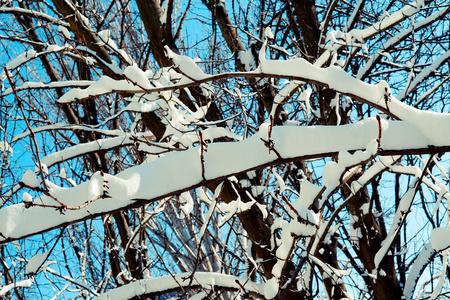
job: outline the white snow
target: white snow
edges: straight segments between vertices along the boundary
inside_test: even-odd
[[[99,37],[107,46],[109,48],[115,53],[120,55],[129,65],[134,65],[134,62],[131,57],[127,54],[125,50],[119,48],[110,35],[110,30],[104,30],[97,33]]]
[[[326,200],[329,194],[341,184],[341,180],[343,176],[348,168],[353,167],[362,163],[369,160],[374,157],[378,150],[378,145],[377,140],[373,139],[368,142],[365,151],[356,151],[353,155],[346,151],[340,151],[338,157],[338,162],[328,162],[325,166],[323,172],[323,179],[324,183],[327,188],[323,196],[322,202]]]
[[[190,284],[189,273],[180,273],[182,274],[177,274],[139,280],[130,283],[102,294],[96,299],[101,300],[118,300],[127,299],[148,293],[169,291],[172,289],[182,287],[186,287]],[[240,290],[240,285],[244,286],[247,291],[261,296],[265,290],[265,284],[257,284],[231,275],[209,272],[199,272],[195,272],[193,282],[202,286],[207,286],[211,288],[217,287],[228,288],[234,290]],[[239,285],[236,281],[237,281],[241,284]]]
[[[140,69],[137,65],[133,65],[128,67],[123,71],[123,75],[133,83],[142,88],[145,89],[151,88],[150,82],[149,81],[144,71]]]
[[[25,192],[22,197],[23,198],[23,202],[33,202],[33,198],[29,193]]]
[[[409,273],[404,287],[403,294],[406,299],[412,299],[413,293],[416,285],[423,271],[432,257],[435,251],[429,242],[420,252],[416,259],[415,259],[411,269]]]
[[[69,24],[68,23],[61,20],[52,16],[37,10],[33,10],[17,7],[8,7],[9,3],[13,1],[3,1],[4,5],[2,5],[0,9],[3,13],[6,12],[17,12],[26,15],[32,15],[43,19],[55,24],[65,26],[69,26]]]
[[[41,162],[40,165],[38,163],[35,168],[35,173],[38,174],[42,172],[43,175],[49,175],[49,171],[47,165],[45,163]]]
[[[49,255],[49,251],[46,252],[34,255],[33,257],[28,260],[27,265],[25,270],[25,274],[34,274],[38,273],[40,269]]]
[[[251,188],[251,192],[253,197],[257,197],[262,194],[263,194],[264,190],[265,192],[266,187],[264,186],[256,186],[252,185]]]
[[[122,80],[118,81],[106,76],[102,76],[98,81],[92,84],[87,88],[82,90],[78,88],[72,89],[61,97],[58,101],[60,103],[68,103],[77,101],[78,99],[82,99],[87,98],[91,96],[96,96],[106,94],[111,92],[115,90],[131,90],[136,89],[135,85],[131,83],[126,80]]]
[[[423,182],[438,194],[433,216],[442,206],[441,199],[450,199],[447,186],[432,175],[418,179],[424,170],[396,165],[398,157],[392,156],[375,159],[379,152],[450,147],[450,114],[417,110],[401,101],[425,78],[450,58],[449,50],[415,76],[412,70],[404,90],[395,99],[387,82],[368,84],[352,76],[339,66],[345,66],[345,58],[340,60],[342,46],[351,46],[353,55],[361,51],[369,60],[357,76],[363,76],[380,56],[393,60],[384,49],[396,44],[411,29],[406,29],[389,39],[370,57],[364,42],[380,32],[419,12],[424,5],[424,0],[413,1],[391,15],[385,11],[378,22],[363,29],[349,30],[349,26],[357,16],[358,8],[364,1],[358,0],[343,31],[329,31],[323,46],[324,52],[314,65],[299,57],[282,60],[266,59],[265,52],[274,36],[270,28],[264,29],[266,39],[260,53],[258,69],[251,49],[237,53],[247,72],[210,75],[204,72],[198,60],[173,52],[168,46],[164,49],[176,68],[164,68],[155,73],[140,69],[126,53],[115,44],[108,30],[97,33],[106,48],[126,59],[130,66],[121,71],[113,61],[110,66],[112,71],[124,76],[125,80],[117,80],[104,76],[93,82],[53,83],[25,82],[20,89],[63,87],[75,87],[57,101],[63,104],[114,92],[135,93],[124,100],[130,102],[118,113],[105,119],[105,123],[122,114],[131,114],[157,111],[167,129],[164,134],[165,143],[156,143],[151,132],[133,134],[116,130],[106,130],[102,125],[89,130],[109,136],[94,142],[75,145],[41,158],[42,167],[24,174],[20,182],[34,189],[41,187],[40,172],[47,176],[52,166],[88,153],[133,145],[136,138],[145,139],[137,148],[149,154],[146,162],[113,175],[97,172],[86,182],[70,188],[63,188],[46,180],[51,196],[39,195],[39,203],[56,205],[54,198],[75,207],[99,198],[83,208],[60,212],[54,209],[25,205],[34,199],[27,191],[22,194],[23,203],[2,207],[0,211],[0,241],[19,239],[59,226],[103,214],[150,203],[178,195],[180,218],[188,216],[194,208],[193,189],[212,181],[220,182],[226,178],[234,184],[238,182],[235,175],[247,172],[249,180],[238,181],[252,201],[244,203],[240,197],[228,203],[221,203],[218,199],[223,183],[219,184],[212,198],[201,188],[198,197],[210,207],[198,235],[203,237],[215,212],[220,212],[219,228],[237,214],[257,205],[266,218],[268,209],[252,198],[268,193],[275,199],[284,193],[293,199],[297,193],[290,190],[277,169],[268,184],[275,182],[275,188],[254,184],[255,170],[284,162],[333,156],[338,158],[323,167],[323,188],[302,179],[298,199],[290,205],[280,200],[287,214],[273,221],[271,246],[277,258],[272,269],[273,277],[265,283],[255,283],[238,277],[215,273],[196,272],[193,280],[203,291],[193,298],[201,298],[216,286],[239,291],[241,287],[261,298],[273,299],[280,290],[279,279],[298,237],[325,236],[324,243],[329,243],[331,234],[337,231],[340,225],[325,223],[309,209],[320,196],[322,205],[330,194],[363,166],[366,170],[349,186],[353,195],[385,169],[415,176],[415,180],[401,200],[388,235],[374,258],[375,268],[368,276],[373,279],[387,274],[384,270],[377,270],[383,258],[392,254],[389,250],[412,206],[417,186]],[[192,85],[199,85],[205,95],[213,92],[206,83],[238,76],[259,78],[266,84],[271,76],[282,79],[278,89],[270,116],[274,116],[277,106],[299,91],[298,100],[305,110],[307,122],[311,119],[311,83],[333,89],[338,93],[330,105],[338,111],[340,105],[345,106],[350,98],[373,106],[399,121],[370,118],[343,126],[274,126],[268,121],[248,131],[254,136],[241,136],[222,127],[211,126],[213,122],[203,121],[210,104],[190,109],[177,98],[183,88],[189,97],[193,98],[188,89]],[[138,296],[151,292],[163,292],[190,284],[189,273],[138,280],[100,295],[99,299],[119,299]],[[445,270],[450,243],[450,227],[433,229],[429,245],[423,249],[410,270],[405,288],[405,297],[411,297],[423,271],[436,250],[443,256]],[[340,283],[349,272],[333,268],[309,253],[303,253],[316,265],[323,269],[322,276]],[[49,45],[45,52],[27,51],[7,64],[6,69],[19,68],[22,64],[43,54],[66,49],[57,45]],[[25,273],[36,274],[47,256],[46,252],[34,256],[28,262]],[[86,125],[63,126],[53,124],[39,128],[35,132],[50,130],[88,130]],[[350,240],[362,238],[361,228],[354,226],[360,216],[350,215]],[[430,298],[436,299],[445,282],[445,271],[440,280]],[[437,13],[417,22],[413,18],[411,23],[418,26],[437,17]],[[68,40],[72,35],[64,25],[57,28]],[[362,214],[368,214],[371,206],[368,202],[360,207]],[[167,2],[160,23],[167,23]],[[88,19],[77,12],[79,19],[90,28]],[[7,285],[0,290],[0,296],[15,287]],[[232,96],[242,101],[242,94],[237,88]],[[1,151],[8,152],[10,148],[6,141],[0,147]],[[32,280],[15,283],[19,286],[31,286]],[[197,145],[204,140],[208,145],[208,151]],[[224,136],[235,142],[215,142]],[[413,58],[404,65],[412,69],[415,62]],[[58,174],[65,180],[67,175],[63,167]],[[97,63],[92,57],[86,57],[87,64]],[[327,62],[340,65],[321,68]],[[31,134],[25,131],[16,140]],[[131,130],[139,130],[137,120]],[[311,280],[306,268],[305,281]],[[80,45],[81,50],[91,53],[89,49]],[[152,213],[159,212],[163,206],[159,206]],[[334,227],[325,231],[327,225]]]
[[[161,25],[165,25],[167,21],[168,6],[169,0],[166,0],[165,3],[165,7],[163,13],[160,18],[160,21]]]
[[[190,193],[188,192],[184,192],[179,195],[181,207],[180,208],[182,212],[181,217],[182,218],[183,218],[189,215],[193,209],[194,205],[194,201]]]
[[[439,252],[447,249],[450,248],[450,227],[445,227],[447,228],[435,228],[431,233],[431,245],[433,249]]]
[[[80,18],[82,22],[85,27],[90,28],[90,24],[89,19],[77,10],[76,12],[76,16]]]
[[[174,53],[167,45],[165,47],[166,54],[168,58],[172,59],[174,66],[180,70],[182,74],[186,76],[189,80],[193,80],[198,81],[204,79],[209,76],[203,72],[193,59],[187,56],[181,55]]]
[[[254,57],[251,51],[251,49],[250,49],[246,51],[239,51],[238,54],[238,58],[240,61],[244,66],[245,71],[253,71],[256,67],[257,65],[254,59]]]
[[[39,180],[35,172],[31,171],[32,170],[27,170],[23,176],[21,180],[22,183],[32,188],[39,188],[40,186],[41,180]]]
[[[263,48],[260,53],[261,59],[259,68],[251,73],[255,76],[262,75],[279,75],[305,81],[312,81],[324,84],[340,93],[345,94],[361,101],[377,106],[382,107],[401,120],[408,121],[414,129],[404,132],[411,137],[420,133],[427,138],[429,144],[443,143],[450,144],[450,136],[446,135],[446,128],[450,128],[450,119],[449,114],[418,110],[399,101],[390,94],[388,102],[382,101],[389,93],[390,89],[383,81],[375,85],[364,83],[337,67],[319,68],[300,58],[285,61],[273,60],[266,60],[263,56]],[[126,80],[118,81],[103,76],[99,81],[84,90],[76,89],[71,90],[58,100],[61,103],[67,103],[92,96],[105,94],[117,91],[142,92],[142,89],[137,88]],[[171,88],[184,87],[195,81],[213,80],[223,75],[209,76],[202,71],[191,58],[173,53],[170,49],[166,48],[167,52],[184,76],[178,83],[173,84]],[[152,88],[147,92],[159,91],[163,89],[159,84]],[[414,139],[409,139],[408,144],[415,143]],[[378,136],[375,128],[374,139]],[[386,138],[381,138],[383,143]],[[419,138],[422,143],[424,138]]]
[[[306,180],[302,180],[300,183],[300,195],[297,201],[296,201],[292,204],[294,208],[298,209],[299,206],[302,205],[306,207],[310,207],[313,203],[316,198],[319,194],[322,189],[322,187],[313,184]]]
[[[360,42],[367,40],[385,30],[385,29],[390,27],[409,17],[410,16],[415,14],[421,10],[421,6],[417,4],[420,1],[415,1],[406,4],[401,8],[394,13],[382,19],[378,22],[367,27],[363,29],[354,29],[348,33],[348,36],[353,37]],[[329,59],[333,53],[338,51],[342,46],[336,43],[334,46],[332,43],[332,47],[326,51],[316,60],[315,65],[320,66],[324,65]]]
[[[300,82],[293,81],[289,81],[284,88],[283,88],[276,94],[273,102],[274,104],[272,107],[271,115],[274,116],[278,105],[284,103],[299,86]]]
[[[264,297],[267,299],[273,299],[277,295],[279,288],[278,279],[275,277],[274,277],[270,279],[264,284]]]
[[[58,31],[61,32],[66,39],[69,40],[71,39],[71,34],[67,28],[65,26],[59,25],[58,27]]]
[[[310,98],[311,96],[312,90],[309,86],[308,88],[302,91],[298,98],[298,101],[302,101],[305,102],[306,110],[306,114],[308,122],[310,120],[311,110]]]
[[[419,179],[420,174],[417,174],[418,175],[405,194],[401,199],[395,215],[393,223],[386,238],[382,243],[382,247],[379,249],[374,258],[375,268],[377,268],[385,256],[388,252],[390,247],[396,236],[401,227],[402,223],[406,217],[408,213],[413,202],[417,187]],[[420,168],[418,171],[420,173]]]
[[[274,39],[274,36],[270,27],[267,27],[264,32],[265,32],[265,37],[266,35],[267,39]]]
[[[223,186],[224,182],[221,182],[216,188],[211,202],[209,206],[208,212],[206,217],[206,221],[205,221],[200,229],[199,234],[199,239],[197,240],[201,241],[209,224],[211,218],[216,207],[217,202],[217,198],[218,198]]]
[[[31,287],[34,281],[34,277],[28,279],[26,279],[16,282],[11,283],[0,288],[0,296],[4,296],[6,293],[15,288],[22,287]]]
[[[361,206],[361,211],[363,215],[365,215],[369,213],[370,205],[370,203],[366,203]]]
[[[0,231],[7,238],[16,238],[37,233],[64,223],[84,218],[90,215],[107,212],[132,205],[138,199],[148,202],[163,198],[196,187],[203,181],[198,147],[159,158],[150,163],[130,168],[114,176],[108,177],[111,183],[117,181],[120,186],[128,186],[122,191],[110,187],[109,193],[115,197],[95,201],[83,209],[75,211],[66,211],[64,217],[54,210],[36,207],[24,208],[23,203],[0,208]],[[326,154],[336,151],[351,151],[365,148],[378,134],[378,123],[374,118],[351,124],[337,127],[325,126],[303,127],[273,127],[272,137],[275,141],[274,146],[283,159],[292,159],[311,155]],[[258,133],[245,140],[233,143],[213,143],[208,145],[208,151],[204,153],[205,178],[210,180],[228,177],[234,174],[249,171],[278,160],[274,150],[270,152],[261,140]],[[398,121],[386,121],[389,125],[383,133],[382,146],[385,150],[393,150],[426,148],[431,145],[428,138],[411,123]],[[96,141],[97,145],[81,144],[50,155],[40,161],[49,166],[85,152],[88,146],[94,150],[127,143],[127,139],[119,137]],[[74,187],[55,191],[53,195],[65,203],[75,206],[90,200],[95,193],[88,193],[89,181]],[[435,146],[449,145],[447,135],[435,138]],[[356,161],[369,156],[370,151],[354,155]],[[41,196],[42,201],[54,204],[54,201]],[[44,213],[50,217],[46,218],[39,217]],[[304,143],[305,139],[311,142]]]
[[[443,254],[442,255],[443,264],[442,268],[442,272],[441,272],[439,281],[435,288],[430,297],[432,299],[436,299],[440,294],[445,282],[446,282],[447,274],[448,256],[449,250],[445,250]]]
[[[285,183],[283,179],[278,173],[274,172],[273,173],[273,174],[275,177],[277,181],[279,188],[279,193],[283,193],[286,188],[286,187]]]
[[[6,67],[6,69],[10,70],[14,69],[32,59],[36,57],[37,57],[37,53],[35,50],[31,49],[27,51],[26,51],[12,60],[7,63],[5,67]],[[4,72],[5,72],[3,69],[2,77],[4,76]]]
[[[61,168],[60,170],[59,177],[63,179],[66,179],[67,178],[67,174],[65,168]]]
[[[448,189],[446,185],[444,184],[439,180],[433,176],[433,180],[436,182],[439,187],[440,190],[439,191],[438,197],[434,208],[432,214],[434,216],[439,208],[441,201],[442,197],[447,193],[448,193]]]
[[[242,202],[240,197],[239,197],[235,200],[234,200],[229,203],[222,203],[222,202],[217,205],[220,211],[227,214],[225,216],[220,218],[218,225],[220,227],[224,225],[227,221],[237,213],[239,213],[250,209],[256,202],[256,201]]]
[[[13,154],[13,150],[9,144],[5,139],[4,141],[0,142],[0,152],[7,153],[11,154],[11,155]]]
[[[419,83],[423,82],[425,78],[429,76],[430,73],[435,71],[438,67],[447,61],[450,57],[450,50],[448,51],[442,55],[431,64],[414,77],[414,78],[411,83],[406,86],[398,95],[397,98],[400,100],[404,99],[408,94],[416,88]]]

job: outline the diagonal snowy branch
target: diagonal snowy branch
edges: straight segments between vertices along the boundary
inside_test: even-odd
[[[369,74],[370,70],[374,67],[376,63],[382,56],[384,51],[388,51],[410,36],[413,31],[419,30],[427,26],[440,19],[447,14],[450,10],[450,6],[448,6],[440,10],[426,18],[419,21],[414,24],[414,26],[405,29],[385,42],[378,50],[361,69],[356,76],[358,78],[365,78]]]
[[[424,82],[424,81],[432,72],[436,71],[439,67],[450,59],[450,50],[443,54],[430,65],[421,72],[415,76],[413,81],[402,91],[398,94],[397,99],[402,100],[408,96],[411,92],[415,90],[420,83]]]
[[[436,252],[432,247],[430,243],[426,244],[414,261],[410,272],[408,275],[403,293],[405,299],[413,299],[413,294],[416,286],[423,272],[429,263]]]
[[[378,34],[388,29],[422,10],[424,5],[424,0],[418,0],[407,4],[397,11],[391,15],[382,19],[378,22],[369,26],[364,29],[356,29],[352,30],[348,33],[349,37],[348,40],[353,40],[361,42],[372,38]],[[316,66],[323,66],[330,59],[333,54],[345,45],[336,44],[338,45],[333,45],[318,58],[315,63]]]

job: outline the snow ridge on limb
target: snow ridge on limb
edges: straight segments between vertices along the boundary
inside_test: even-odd
[[[432,231],[431,236],[431,244],[434,250],[439,252],[448,250],[450,247],[450,239],[449,241],[450,233],[450,227],[445,227],[447,228],[436,228]]]
[[[89,87],[91,84],[95,83],[95,81],[87,80],[75,80],[71,81],[58,81],[50,82],[46,84],[42,82],[26,82],[21,86],[15,88],[16,92],[27,90],[38,89],[42,89],[65,88]],[[7,95],[12,94],[12,89],[8,87],[3,94],[3,97]]]
[[[46,50],[41,52],[37,52],[33,49],[28,50],[18,56],[12,60],[7,63],[3,69],[2,73],[0,76],[0,78],[2,81],[6,79],[7,76],[5,72],[13,70],[18,68],[31,60],[33,60],[47,54],[61,52],[68,50],[70,48],[67,46],[62,47],[57,45],[53,45],[47,44],[46,46]],[[39,82],[35,83],[24,83],[24,87],[30,86],[29,87],[33,88],[33,85],[40,87],[45,87],[45,85]],[[5,92],[6,95],[11,93],[14,91],[9,87]]]
[[[325,165],[323,173],[323,179],[326,189],[322,196],[322,200],[320,206],[327,200],[329,195],[335,190],[344,182],[346,181],[344,177],[348,173],[352,173],[350,168],[354,168],[370,160],[375,157],[378,151],[377,142],[374,138],[367,145],[365,151],[356,151],[353,155],[345,151],[340,151],[338,157],[338,162],[329,162]]]
[[[0,296],[3,296],[10,291],[18,287],[31,287],[34,281],[34,277],[31,278],[22,280],[18,282],[14,282],[1,287],[0,292]]]
[[[185,273],[162,276],[163,277],[143,279],[135,281],[102,294],[96,299],[101,300],[123,300],[130,299],[137,296],[148,296],[157,295],[161,293],[168,293],[172,291],[180,290],[185,287],[193,288],[198,287],[203,287],[207,289],[222,290],[241,290],[243,286],[248,293],[259,298],[263,298],[263,293],[265,284],[258,284],[248,281],[247,281],[235,276],[217,273],[207,272],[196,272],[192,284],[190,284],[189,273]]]
[[[206,183],[203,178],[198,149],[195,147],[190,149],[155,159],[153,162],[130,168],[114,176],[106,174],[110,186],[127,186],[125,190],[109,190],[108,198],[100,198],[81,209],[66,211],[64,216],[52,208],[48,208],[32,206],[26,209],[23,203],[0,208],[0,243],[19,239],[61,226],[126,208],[140,206],[197,187]],[[259,133],[243,141],[235,142],[209,144],[208,151],[204,153],[205,177],[207,181],[224,179],[236,174],[266,166],[307,158],[326,156],[341,151],[352,151],[364,149],[373,138],[378,136],[378,121],[374,118],[352,124],[336,127],[326,126],[304,127],[274,127],[272,133],[275,148],[282,160],[272,151],[270,152],[261,140]],[[415,151],[432,153],[450,148],[450,141],[444,136],[434,144],[430,144],[428,138],[416,129],[415,125],[407,122],[387,121],[389,126],[383,131],[382,146],[384,152],[390,154]],[[49,193],[67,205],[74,206],[81,205],[99,196],[101,184],[95,177],[88,181],[72,188],[51,188]],[[34,200],[44,204],[57,204],[54,200],[44,195]],[[335,137],[335,139],[327,139],[323,137]],[[304,139],[311,142],[303,143]],[[42,218],[42,213],[48,217]]]
[[[55,24],[58,25],[66,27],[70,25],[68,23],[61,20],[53,17],[45,13],[39,11],[33,10],[17,7],[11,7],[4,6],[0,7],[0,13],[9,13],[14,14],[16,13],[30,16],[50,22]]]
[[[263,60],[255,71],[249,72],[230,72],[213,75],[207,75],[198,67],[192,59],[176,54],[171,54],[182,69],[191,70],[188,76],[176,83],[162,84],[157,81],[152,81],[154,87],[145,90],[126,80],[115,80],[105,75],[96,82],[84,90],[78,89],[72,89],[61,97],[57,102],[62,103],[70,103],[93,96],[99,96],[115,92],[138,93],[153,93],[181,89],[224,78],[245,77],[278,78],[283,78],[307,82],[330,88],[341,94],[346,95],[361,102],[368,104],[386,113],[396,119],[407,121],[417,124],[419,130],[426,132],[431,139],[437,136],[446,136],[446,128],[450,128],[450,113],[438,113],[430,111],[422,111],[399,101],[392,96],[388,84],[382,80],[376,84],[368,84],[352,76],[340,68],[333,66],[325,68],[320,68],[301,58],[286,60]]]

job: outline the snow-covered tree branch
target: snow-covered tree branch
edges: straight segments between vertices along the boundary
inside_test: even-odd
[[[445,299],[448,295],[448,255],[450,239],[448,199],[450,136],[449,90],[450,42],[450,5],[445,1],[346,1],[324,0],[256,1],[101,1],[79,0],[25,1],[3,1],[0,5],[2,54],[0,115],[0,296],[9,298],[190,299]]]

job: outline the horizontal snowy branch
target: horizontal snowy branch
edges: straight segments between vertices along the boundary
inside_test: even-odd
[[[176,84],[162,85],[158,82],[154,82],[154,87],[143,88],[127,80],[115,80],[106,76],[101,77],[98,81],[94,83],[85,89],[76,88],[69,91],[58,100],[59,103],[70,103],[89,98],[93,96],[100,96],[115,93],[157,93],[165,91],[171,91],[199,85],[205,83],[227,78],[237,78],[241,77],[250,78],[281,78],[312,83],[321,86],[333,89],[340,93],[362,102],[369,104],[395,117],[397,117],[386,106],[382,100],[385,94],[384,85],[375,84],[377,85],[368,84],[360,80],[353,77],[338,67],[318,68],[302,58],[287,60],[266,60],[262,61],[260,67],[254,71],[248,72],[228,72],[212,75],[206,75],[197,80],[181,80]]]
[[[94,83],[94,81],[86,80],[73,80],[69,81],[58,81],[47,83],[48,84],[41,82],[25,82],[22,86],[14,88],[16,92],[27,90],[36,89],[43,89],[66,88],[74,88],[87,87]],[[13,90],[9,88],[4,91],[3,96],[7,95],[12,94]]]
[[[242,286],[250,294],[259,298],[264,298],[263,295],[265,284],[258,284],[230,275],[208,272],[196,272],[192,281],[189,279],[190,273],[177,274],[173,276],[169,275],[161,277],[138,280],[115,289],[101,295],[95,299],[102,300],[123,300],[130,299],[141,296],[156,296],[156,295],[182,289],[187,287],[194,288],[200,288],[216,290],[241,290]]]
[[[53,208],[47,208],[35,206],[26,208],[23,203],[0,208],[0,243],[19,239],[75,222],[120,210],[139,206],[204,185],[210,181],[222,180],[236,174],[259,168],[302,159],[324,157],[342,151],[364,150],[369,142],[373,142],[379,135],[378,121],[372,118],[354,124],[339,126],[327,126],[297,127],[293,126],[275,127],[272,132],[273,150],[269,151],[267,143],[261,140],[262,136],[259,132],[245,141],[209,144],[208,151],[203,153],[204,163],[204,171],[202,167],[199,148],[193,148],[158,158],[150,163],[130,168],[114,176],[106,174],[102,177],[98,172],[88,181],[72,188],[51,188],[50,194],[69,206],[78,206],[97,198],[104,192],[103,187],[107,182],[108,197],[99,199],[78,210],[69,210],[62,214]],[[382,121],[381,155],[432,153],[450,151],[450,135],[434,135],[433,132],[424,133],[413,123],[397,121]],[[36,204],[55,205],[59,203],[44,195],[34,200]],[[441,126],[448,122],[448,118],[442,118]],[[439,126],[439,118],[435,118],[435,126]]]
[[[3,6],[1,7],[0,8],[0,13],[6,13],[22,15],[26,15],[30,17],[34,17],[43,20],[59,25],[67,27],[70,25],[68,23],[61,20],[53,17],[49,15],[36,10],[32,10],[16,7],[9,7]]]
[[[262,60],[257,70],[250,72],[235,72],[204,76],[200,80],[193,81],[184,77],[180,82],[170,85],[162,85],[158,82],[151,88],[144,89],[135,85],[127,80],[114,80],[105,76],[85,90],[77,89],[72,89],[57,101],[61,103],[68,103],[94,96],[104,95],[115,92],[132,93],[152,93],[180,89],[224,78],[244,77],[275,78],[284,78],[312,83],[332,89],[359,101],[370,105],[386,113],[396,119],[407,121],[417,125],[416,129],[421,131],[431,138],[448,134],[447,130],[450,126],[450,114],[440,114],[429,111],[422,111],[409,106],[393,97],[390,92],[390,88],[386,82],[382,81],[377,84],[368,84],[352,76],[338,67],[319,68],[303,59],[299,58],[285,61],[281,60]]]

